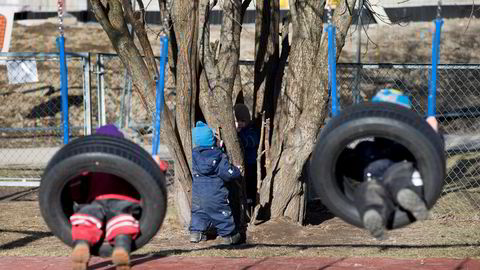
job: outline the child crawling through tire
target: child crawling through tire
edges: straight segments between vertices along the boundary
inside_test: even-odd
[[[140,234],[139,223],[137,219],[141,211],[140,200],[140,196],[136,190],[126,182],[116,176],[110,174],[98,172],[85,172],[78,180],[70,183],[70,190],[73,201],[81,201],[81,198],[87,196],[86,203],[74,206],[74,214],[69,218],[72,226],[72,239],[74,242],[74,248],[71,257],[74,270],[82,270],[87,269],[88,263],[90,256],[90,248],[104,238],[114,246],[112,256],[112,260],[118,270],[130,269],[129,264],[129,256],[132,241]],[[96,133],[109,136],[120,137],[124,137],[122,133],[113,125],[106,125],[99,128]],[[160,160],[157,155],[155,159],[161,170],[165,172],[168,166],[166,162]]]
[[[357,144],[354,149],[345,149],[340,156],[339,164],[344,164],[345,168],[341,169],[347,177],[363,181],[354,191],[353,198],[358,211],[363,222],[364,228],[368,230],[372,236],[378,239],[384,239],[384,233],[386,226],[398,206],[418,220],[424,220],[428,218],[428,210],[423,197],[423,182],[419,172],[415,167],[413,155],[404,147],[394,141],[379,137],[375,137],[373,141],[363,141]],[[392,102],[411,109],[410,99],[400,91],[393,89],[382,89],[373,97],[372,102]],[[433,117],[428,117],[427,121],[434,130],[438,132],[437,120]]]

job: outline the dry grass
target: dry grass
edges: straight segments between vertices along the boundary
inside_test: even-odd
[[[187,241],[188,237],[187,233],[177,224],[174,207],[170,207],[162,228],[155,238],[143,248],[135,252],[135,254],[155,254],[165,256],[206,256],[239,257],[292,256],[334,256],[347,257],[352,256],[375,257],[410,258],[442,257],[447,258],[480,258],[480,222],[476,221],[462,222],[447,220],[430,220],[420,223],[413,224],[401,229],[389,232],[389,240],[379,242],[373,239],[364,231],[349,225],[336,218],[330,219],[318,225],[312,226],[299,226],[283,221],[271,221],[249,229],[248,236],[248,244],[241,245],[233,248],[219,246],[219,240],[212,240],[199,244],[192,244]],[[33,201],[11,202],[0,202],[0,256],[68,256],[71,249],[51,235],[40,214],[37,202]]]

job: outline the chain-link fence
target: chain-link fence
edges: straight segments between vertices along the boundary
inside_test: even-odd
[[[94,85],[96,92],[93,96],[92,101],[93,115],[95,115],[93,122],[94,127],[108,123],[113,123],[123,130],[127,137],[144,148],[148,151],[152,151],[153,125],[153,117],[154,111],[149,112],[146,110],[139,93],[133,89],[132,80],[123,65],[119,57],[114,54],[96,54],[96,72],[96,79]],[[175,97],[172,76],[165,74],[165,94],[167,106],[173,109],[173,100]],[[173,161],[170,156],[165,154],[167,150],[162,136],[158,154],[164,159],[168,160],[171,164],[167,173],[168,184],[170,183],[174,175],[173,166]],[[147,100],[149,108],[155,108],[155,100]],[[157,65],[159,65],[159,59],[157,58]],[[149,94],[143,93],[146,97]]]
[[[47,160],[62,144],[59,67],[57,54],[2,54],[0,58],[0,108],[0,180],[6,181],[30,179],[38,179]],[[480,155],[477,150],[480,145],[480,122],[478,118],[480,114],[480,65],[440,65],[438,69],[437,84],[437,109],[439,124],[446,134],[447,174],[443,196],[436,205],[434,213],[437,217],[448,216],[464,219],[479,219],[480,199]],[[128,137],[151,151],[152,125],[152,117],[145,109],[136,91],[132,91],[132,83],[117,55],[105,54],[96,54],[91,57],[92,66],[88,54],[82,55],[68,56],[69,88],[70,137],[80,136],[102,124],[115,123],[125,131]],[[383,64],[369,65],[339,64],[337,71],[338,92],[341,107],[349,106],[356,100],[370,99],[379,88],[392,87],[403,90],[411,96],[415,110],[423,116],[427,110],[428,84],[431,65],[405,65]],[[242,80],[242,90],[245,95],[245,104],[254,102],[247,99],[253,91],[253,64],[248,61],[242,61],[240,69]],[[167,105],[172,103],[175,98],[172,77],[167,75],[167,80],[165,92]],[[91,123],[88,112],[91,108]]]
[[[437,117],[441,128],[445,134],[447,163],[447,174],[442,198],[438,202],[433,213],[438,217],[450,216],[462,219],[480,219],[480,138],[478,134],[480,130],[480,65],[439,65],[437,75],[437,91],[436,95]],[[428,104],[428,94],[431,65],[352,65],[344,64],[339,66],[337,72],[341,106],[347,106],[353,103],[355,95],[360,96],[360,100],[369,99],[382,87],[392,87],[402,90],[410,96],[415,110],[421,115],[426,115]]]
[[[466,220],[480,220],[480,94],[480,65],[439,65],[437,76],[437,117],[441,128],[445,134],[447,163],[447,175],[442,196],[434,208],[433,215],[437,218],[445,217]],[[393,87],[404,91],[410,96],[415,110],[421,115],[426,115],[428,104],[428,94],[431,65],[426,64],[414,65],[384,64],[337,64],[337,79],[338,93],[341,107],[345,107],[357,102],[369,99],[380,89],[386,87]],[[244,61],[241,70],[243,89],[244,93],[253,93],[253,62]]]
[[[63,143],[62,115],[61,111],[59,54],[33,53],[1,53],[0,58],[0,176],[1,185],[18,185],[18,181],[24,181],[22,185],[39,185],[29,180],[39,180],[46,161]],[[70,115],[70,137],[80,136],[84,134],[85,128],[84,93],[88,92],[89,75],[88,70],[88,54],[67,54],[67,61],[69,77],[68,83],[69,93],[68,100]]]
[[[132,80],[125,69],[120,59],[117,55],[109,54],[97,54],[99,70],[103,69],[97,78],[97,82],[101,82],[97,86],[97,93],[103,93],[104,97],[104,102],[98,100],[99,104],[98,109],[100,119],[102,115],[105,115],[101,123],[114,123],[125,131],[129,138],[141,145],[145,147],[151,146],[152,142],[152,116],[153,112],[147,112],[137,91],[133,91]],[[154,99],[149,105],[154,109]]]

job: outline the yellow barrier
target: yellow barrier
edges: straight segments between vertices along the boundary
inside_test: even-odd
[[[340,4],[340,0],[327,0],[327,5],[330,5],[331,8],[336,8],[336,6]]]

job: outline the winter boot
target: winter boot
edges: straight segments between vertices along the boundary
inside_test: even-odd
[[[86,270],[88,266],[88,262],[90,258],[90,246],[88,242],[83,240],[76,240],[75,243],[74,248],[71,255],[71,258],[73,266],[72,269],[75,270]]]
[[[128,270],[130,269],[129,262],[129,254],[131,250],[131,242],[132,240],[130,235],[119,235],[115,237],[115,246],[112,255],[112,260],[113,262],[116,266],[116,270]]]
[[[385,188],[377,180],[369,180],[371,181],[364,182],[355,190],[354,201],[363,223],[365,229],[369,231],[372,236],[379,240],[384,240],[385,238],[384,232],[388,221],[394,210],[394,204]]]
[[[202,232],[190,232],[190,242],[193,243],[198,243],[202,241],[206,241],[207,240],[207,236]]]
[[[414,168],[412,163],[406,161],[404,162],[400,162],[393,165],[385,172],[384,183],[387,188],[394,198],[395,202],[402,208],[412,214],[416,220],[424,220],[428,218],[428,209],[423,198],[423,182],[419,172]]]
[[[232,235],[222,237],[223,241],[223,244],[228,245],[235,245],[240,243],[241,239],[241,234],[237,232],[238,233],[230,234]]]

